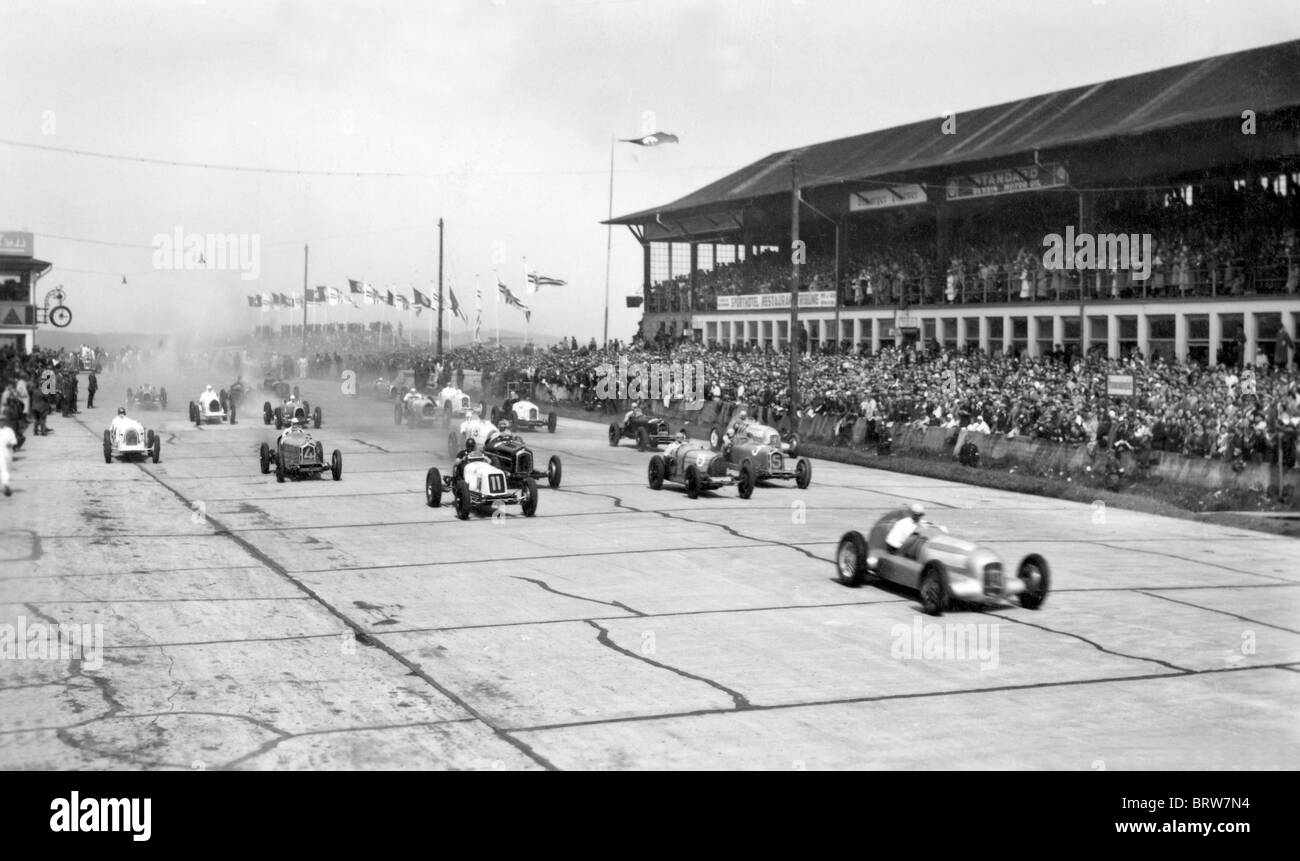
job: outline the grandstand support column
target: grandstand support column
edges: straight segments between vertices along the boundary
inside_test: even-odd
[[[1027,337],[1026,350],[1030,358],[1039,358],[1038,340],[1040,336],[1039,318],[1032,313],[1027,316]]]
[[[1115,314],[1107,314],[1107,354],[1109,359],[1118,359],[1120,356],[1120,344],[1119,317]]]
[[[978,345],[980,350],[985,354],[990,354],[990,330],[989,317],[982,315],[978,319]]]
[[[698,288],[698,245],[692,242],[689,246],[690,251],[689,258],[689,287],[688,300],[686,310],[689,312],[694,312],[694,308],[695,300]]]
[[[965,346],[968,335],[966,318],[963,316],[956,317],[956,342],[958,351],[961,351]]]
[[[873,356],[878,354],[881,348],[881,317],[872,317],[870,321],[871,332],[870,336],[871,352]]]
[[[1175,358],[1180,363],[1187,361],[1188,349],[1188,330],[1187,315],[1184,313],[1175,313]]]
[[[1150,320],[1148,314],[1144,309],[1137,314],[1137,335],[1138,347],[1141,352],[1147,359],[1151,359],[1150,342]]]
[[[1296,316],[1294,313],[1282,313],[1282,327],[1294,342],[1297,333]],[[1290,354],[1294,360],[1295,353],[1293,348]]]
[[[1212,310],[1208,316],[1208,332],[1209,342],[1207,364],[1212,367],[1218,363],[1218,354],[1222,344],[1222,323],[1219,313]]]
[[[1004,353],[1010,349],[1014,343],[1014,330],[1012,316],[1004,313],[1003,318],[1002,338],[1001,351]]]
[[[1059,345],[1064,349],[1065,335],[1065,318],[1059,315],[1054,315],[1052,319],[1052,336],[1053,350]]]
[[[1243,367],[1253,365],[1256,357],[1258,334],[1258,322],[1254,312],[1247,310],[1242,314],[1243,330],[1245,336],[1244,355],[1241,360]]]
[[[860,345],[862,337],[862,318],[858,317],[853,320],[852,350],[856,355],[860,350]]]

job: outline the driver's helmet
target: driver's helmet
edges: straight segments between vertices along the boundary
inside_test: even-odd
[[[677,443],[682,443],[686,442],[688,438],[685,431],[679,431],[676,435],[675,439]]]
[[[288,430],[291,432],[302,432],[303,428],[300,420],[296,418],[292,418],[289,423]]]
[[[908,509],[910,517],[915,521],[919,521],[924,515],[924,506],[920,503],[915,502],[910,504]]]
[[[475,451],[476,447],[476,442],[475,437],[471,436],[467,438],[465,445],[465,450],[467,454]]]
[[[509,393],[509,398],[517,400],[519,396],[516,390],[511,389]]]
[[[117,415],[125,417],[127,413],[125,407],[119,407],[117,410]]]
[[[505,433],[509,431],[510,424],[508,420],[502,418],[497,424],[497,428],[500,432]]]

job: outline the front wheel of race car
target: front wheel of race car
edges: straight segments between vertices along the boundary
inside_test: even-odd
[[[789,456],[797,457],[799,449],[800,441],[798,435],[791,433],[787,441],[788,445],[787,452]]]
[[[800,457],[797,461],[795,470],[796,484],[799,489],[805,489],[810,485],[812,472],[811,462],[805,458]]]
[[[277,456],[275,466],[275,475],[278,483],[284,483],[285,479],[285,470],[281,458]]]
[[[332,451],[330,466],[331,476],[334,481],[341,480],[343,468],[341,451],[337,449]]]
[[[686,470],[685,475],[685,485],[688,498],[693,499],[698,498],[702,488],[702,482],[697,468],[693,465],[689,465]]]
[[[836,561],[839,583],[852,587],[862,586],[866,579],[868,549],[864,537],[858,531],[850,531],[841,538],[836,554]]]
[[[722,443],[722,435],[720,431],[717,427],[710,428],[708,439],[710,448],[714,451],[720,450]]]
[[[152,448],[155,437],[155,433],[153,429],[146,429],[146,448]]]
[[[665,462],[663,456],[655,454],[651,459],[648,466],[648,483],[650,488],[654,490],[658,490],[662,489],[664,479],[665,467]]]
[[[111,464],[112,460],[112,450],[111,435],[109,430],[105,430],[103,434],[103,450],[105,462]]]
[[[322,413],[320,407],[315,407],[313,414],[313,422],[314,428],[319,429],[322,424]]]
[[[548,432],[553,433],[556,431],[558,418],[556,413],[552,411],[548,413],[547,422],[547,426]]]
[[[196,424],[199,424],[198,407],[195,402],[191,401],[189,404],[189,417],[190,421]]]
[[[1029,554],[1020,564],[1017,570],[1017,575],[1024,585],[1024,591],[1020,594],[1019,599],[1021,606],[1027,609],[1034,610],[1038,609],[1046,599],[1050,588],[1050,569],[1045,560],[1037,554]]]
[[[463,521],[469,518],[471,506],[471,500],[470,491],[468,485],[464,480],[456,481],[454,489],[454,494],[456,514],[457,518]]]
[[[273,418],[273,408],[269,402],[265,402],[263,411],[264,425],[270,425]]]
[[[553,489],[559,488],[561,484],[562,474],[562,465],[561,460],[557,455],[553,455],[548,459],[547,472],[547,478],[548,486]]]
[[[609,446],[617,446],[620,434],[617,426],[613,424],[609,426],[608,436]]]
[[[260,470],[263,475],[269,474],[271,464],[270,449],[268,444],[264,442],[260,444],[259,455],[259,460]]]
[[[941,566],[933,561],[926,564],[921,574],[919,585],[919,591],[923,611],[929,615],[942,616],[949,604],[949,594],[946,574]]]
[[[646,451],[650,446],[650,442],[648,430],[644,427],[637,429],[636,435],[637,451]]]
[[[752,496],[756,483],[752,467],[746,462],[741,468],[737,487],[739,495],[742,499],[748,499]]]
[[[442,479],[440,472],[436,467],[431,467],[426,474],[426,484],[425,488],[426,496],[426,506],[433,508],[441,507],[441,501],[443,488]]]
[[[155,435],[154,434],[150,449],[150,454],[152,462],[156,464],[160,462],[161,448],[161,438]]]
[[[520,493],[521,497],[520,501],[521,509],[525,517],[532,517],[535,515],[538,503],[538,488],[535,480],[531,478],[525,478],[520,488]]]

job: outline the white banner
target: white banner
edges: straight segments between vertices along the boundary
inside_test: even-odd
[[[852,212],[887,208],[924,203],[928,200],[924,189],[918,184],[908,184],[886,188],[850,193],[849,208]]]
[[[739,310],[777,309],[790,307],[790,294],[786,293],[776,293],[750,294],[717,297],[717,311]],[[799,308],[835,308],[835,291],[814,291],[799,293]]]

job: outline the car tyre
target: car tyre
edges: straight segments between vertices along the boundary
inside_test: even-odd
[[[456,481],[454,492],[456,514],[457,518],[463,521],[468,519],[470,514],[471,500],[468,484],[464,480]]]
[[[549,433],[555,433],[557,426],[558,418],[556,413],[552,411],[548,413],[547,422],[547,428]]]
[[[648,466],[648,483],[650,488],[656,491],[662,489],[664,479],[665,467],[665,462],[663,456],[659,455],[654,455],[650,460]]]
[[[941,565],[933,561],[926,564],[921,573],[919,584],[919,591],[923,611],[930,615],[941,617],[950,604],[950,594],[946,574]]]
[[[259,460],[260,470],[263,475],[269,474],[271,463],[270,449],[268,444],[264,442],[260,444],[259,455]]]
[[[316,407],[313,413],[313,422],[314,428],[319,429],[322,424],[322,412],[320,407]]]
[[[741,466],[737,487],[740,498],[744,499],[748,499],[752,496],[756,483],[751,465],[747,463]]]
[[[788,439],[788,455],[797,457],[799,452],[800,440],[797,434],[791,433]]]
[[[1047,597],[1050,587],[1050,569],[1045,560],[1039,554],[1030,554],[1023,559],[1017,569],[1017,577],[1025,584],[1025,590],[1020,594],[1019,599],[1021,606],[1027,609],[1034,610],[1039,609]]]
[[[548,459],[547,472],[547,478],[548,486],[552,489],[557,489],[561,486],[562,472],[562,463],[560,457],[553,455]]]
[[[690,499],[697,499],[702,489],[702,484],[698,470],[694,465],[689,465],[686,470],[685,475],[685,485],[687,494]]]
[[[836,554],[836,563],[839,582],[845,586],[859,587],[866,581],[868,549],[864,537],[858,531],[850,531],[841,538]]]
[[[619,441],[620,433],[617,425],[613,424],[609,426],[608,436],[609,446],[617,446]]]
[[[275,466],[275,475],[278,483],[284,483],[285,479],[285,471],[281,457],[277,456]]]
[[[425,488],[426,496],[426,506],[433,508],[437,508],[441,506],[441,502],[443,487],[440,471],[435,467],[431,467],[426,474],[426,484]]]
[[[805,458],[801,457],[797,459],[795,471],[796,479],[796,486],[800,489],[805,489],[810,485],[812,472],[811,462]]]
[[[532,517],[535,515],[538,503],[538,489],[536,481],[532,477],[524,479],[521,488],[521,498],[520,502],[522,511],[525,517]]]
[[[112,451],[111,434],[109,430],[105,430],[103,434],[103,451],[106,464],[111,464],[112,460]]]
[[[343,469],[341,451],[337,449],[332,451],[331,460],[331,476],[334,481],[340,481]]]
[[[154,434],[150,447],[151,451],[151,459],[154,464],[160,463],[161,447],[161,438]]]
[[[718,427],[714,427],[710,429],[708,439],[710,448],[715,452],[720,450],[722,443],[722,435]]]
[[[499,420],[500,412],[497,407],[493,406],[490,412],[490,418],[491,422],[495,425]]]
[[[191,401],[189,405],[189,417],[190,421],[196,424],[199,424],[198,407],[195,402]]]
[[[264,403],[263,416],[265,425],[270,425],[272,421],[274,413],[273,414],[273,409],[269,401]]]

